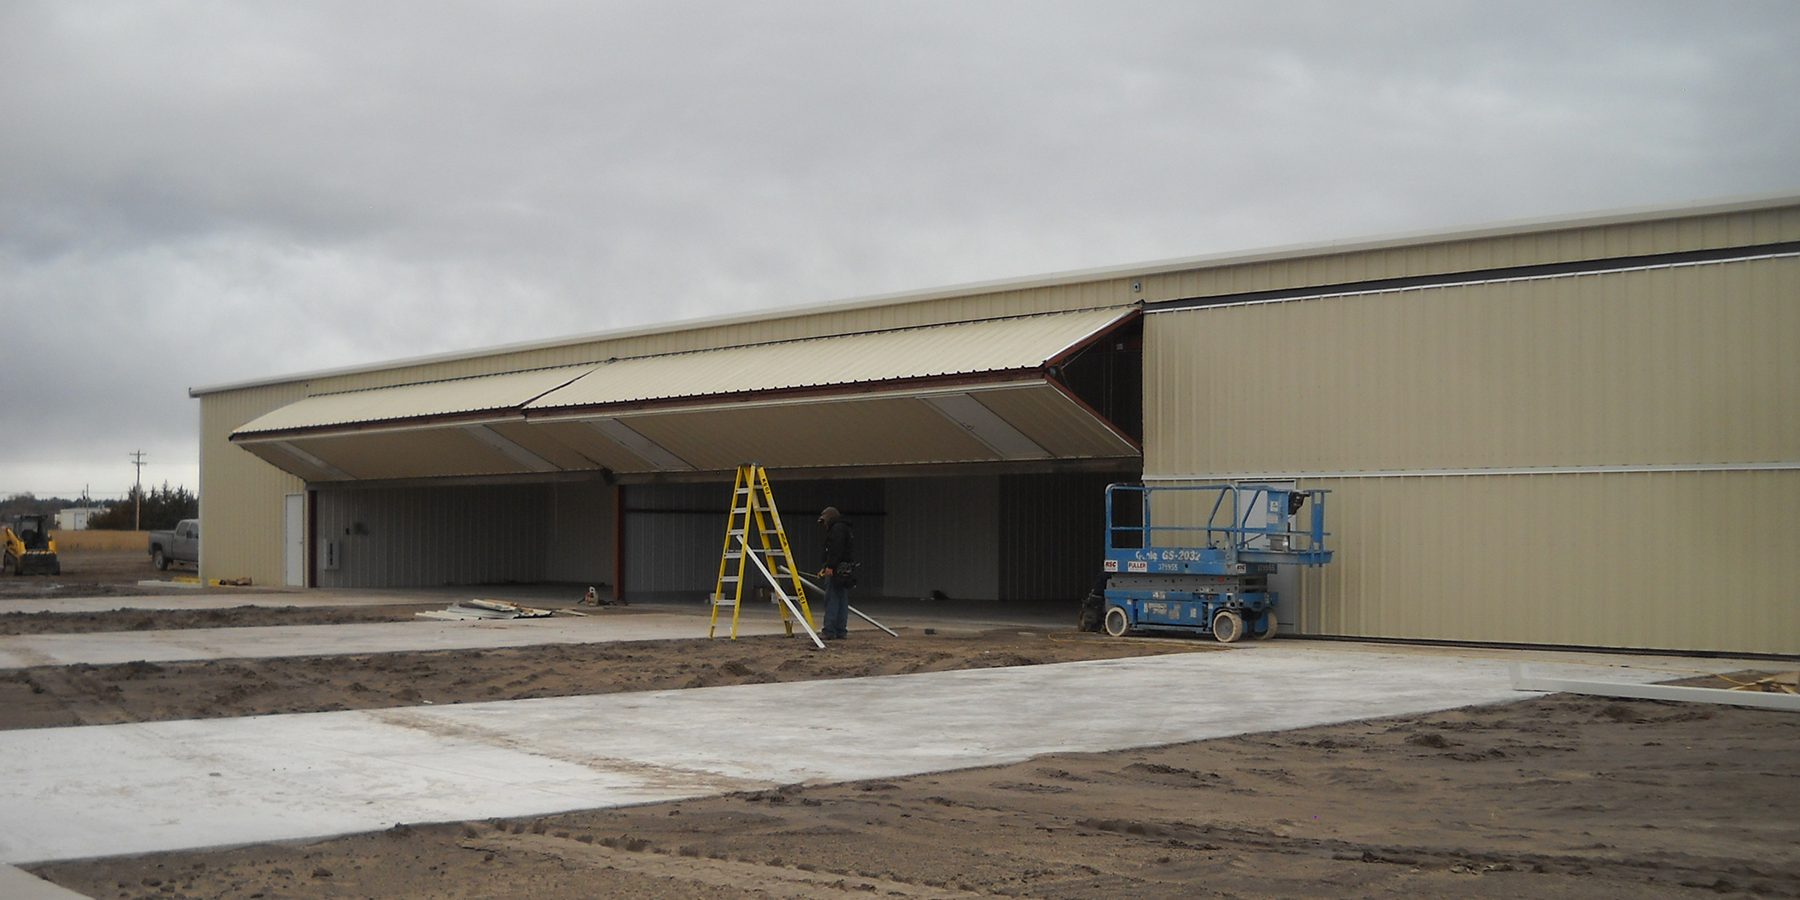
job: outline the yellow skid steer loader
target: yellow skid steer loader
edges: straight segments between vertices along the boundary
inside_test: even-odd
[[[0,573],[10,572],[16,576],[37,574],[60,575],[60,564],[55,545],[49,534],[47,516],[39,515],[19,515],[9,524],[0,527]]]

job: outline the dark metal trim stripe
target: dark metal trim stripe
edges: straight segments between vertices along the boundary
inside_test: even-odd
[[[1228,305],[1314,298],[1329,296],[1584,274],[1591,274],[1670,266],[1723,262],[1800,253],[1800,240],[1777,243],[1522,266],[1507,267],[1237,293],[1146,302],[1143,309],[1150,313]]]

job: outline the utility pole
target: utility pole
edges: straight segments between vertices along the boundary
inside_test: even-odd
[[[129,454],[133,459],[136,472],[134,495],[136,506],[134,517],[134,530],[141,530],[141,508],[142,504],[141,469],[144,464],[143,459],[145,455],[144,451],[139,450]]]

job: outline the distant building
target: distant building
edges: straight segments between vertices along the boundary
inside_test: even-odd
[[[59,511],[56,515],[56,525],[59,530],[86,530],[89,526],[89,520],[107,511],[103,508],[91,507],[71,507]]]

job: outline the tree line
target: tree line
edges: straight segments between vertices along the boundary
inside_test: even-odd
[[[165,481],[162,486],[142,493],[142,530],[171,530],[181,519],[198,518],[198,497],[183,486],[172,487]],[[90,518],[88,525],[90,529],[113,530],[132,530],[137,521],[140,488],[134,486],[124,499],[116,501],[97,501],[93,505],[107,510]],[[59,498],[38,498],[28,492],[0,500],[0,518],[9,521],[18,514],[54,516],[60,510],[81,505],[78,501]]]
[[[142,494],[141,523],[142,530],[171,530],[180,520],[198,517],[198,497],[181,486],[171,487],[165,482],[160,488],[154,488]],[[91,518],[87,524],[90,529],[113,530],[132,530],[137,520],[139,490],[135,485],[125,498],[110,505],[107,511]]]

